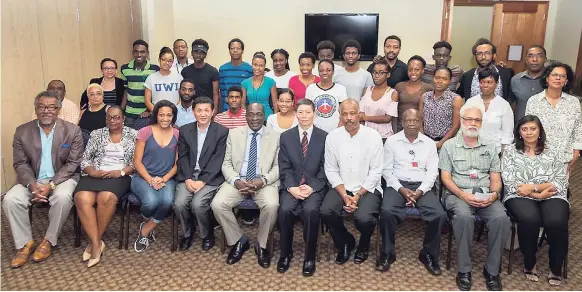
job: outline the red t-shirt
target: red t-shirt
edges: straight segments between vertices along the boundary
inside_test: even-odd
[[[290,78],[289,83],[289,89],[293,90],[295,97],[295,104],[300,100],[304,98],[305,98],[307,86],[302,83],[299,79],[299,75],[297,75]],[[320,81],[320,77],[316,75],[315,76],[314,84]]]

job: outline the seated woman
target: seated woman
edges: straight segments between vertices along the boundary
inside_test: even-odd
[[[243,90],[242,101],[243,106],[253,103],[259,103],[264,106],[265,116],[269,116],[273,113],[278,111],[276,105],[276,82],[271,78],[265,76],[266,59],[263,52],[256,52],[254,55],[252,60],[253,76],[240,82]]]
[[[294,94],[291,90],[284,88],[277,90],[277,105],[279,109],[279,113],[271,114],[267,119],[267,125],[276,131],[281,133],[289,129],[298,125],[298,121],[296,117],[293,105],[294,101]]]
[[[507,147],[502,158],[502,177],[505,188],[505,194],[503,201],[507,209],[518,223],[518,239],[521,251],[524,257],[524,272],[528,280],[539,281],[536,266],[537,241],[540,227],[544,228],[549,246],[549,259],[550,273],[548,277],[550,285],[557,286],[561,284],[561,275],[563,263],[568,252],[568,222],[570,211],[570,207],[567,196],[568,181],[566,174],[566,166],[560,158],[557,150],[547,148],[546,141],[546,134],[540,120],[535,116],[527,115],[518,121],[514,131],[516,144]]]
[[[171,102],[167,100],[161,100],[154,106],[150,120],[150,125],[138,130],[134,158],[134,167],[138,175],[134,176],[131,183],[131,190],[141,201],[141,214],[146,220],[140,224],[138,236],[133,247],[138,252],[143,252],[149,247],[150,241],[155,241],[154,228],[165,219],[171,210],[176,184],[174,177],[177,171],[176,165],[178,138],[179,130],[173,127],[177,118],[177,107]]]
[[[81,111],[79,122],[78,124],[81,129],[83,134],[84,144],[86,145],[88,141],[90,133],[95,130],[104,128],[106,125],[106,112],[109,107],[108,105],[104,103],[104,93],[103,89],[100,84],[95,83],[91,83],[88,87],[86,91],[89,98],[86,108]]]
[[[102,77],[94,78],[90,80],[89,84],[97,83],[102,86],[103,91],[103,95],[104,103],[108,105],[121,105],[125,89],[123,79],[116,77],[117,73],[117,61],[110,58],[104,58],[100,64],[101,71],[103,76]],[[84,91],[81,97],[80,102],[81,109],[85,109],[87,106],[89,101],[88,92]]]
[[[112,106],[107,110],[106,121],[107,127],[99,129],[93,131],[84,152],[81,167],[83,174],[75,190],[75,203],[80,221],[89,238],[90,242],[83,254],[83,261],[88,261],[87,267],[91,267],[99,263],[106,244],[102,241],[102,236],[116,210],[117,200],[130,190],[131,179],[129,176],[134,172],[133,165],[133,156],[135,148],[136,130],[124,126],[124,119],[123,110],[118,106]]]

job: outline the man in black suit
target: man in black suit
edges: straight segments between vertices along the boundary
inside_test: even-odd
[[[210,205],[218,187],[225,181],[221,169],[225,153],[228,128],[212,121],[214,106],[213,101],[208,97],[198,97],[193,104],[193,109],[196,122],[184,125],[179,130],[178,158],[177,163],[178,169],[177,176],[178,184],[176,190],[173,208],[180,218],[184,233],[179,246],[180,250],[186,250],[190,248],[193,242],[195,227],[191,212],[195,214],[200,231],[200,235],[203,239],[202,248],[205,252],[214,246],[214,234],[211,226]]]
[[[472,48],[472,52],[479,67],[478,68],[474,68],[464,73],[461,78],[457,93],[466,100],[480,93],[478,74],[480,70],[489,67],[495,70],[499,73],[500,79],[494,94],[502,97],[511,104],[514,100],[513,94],[510,88],[510,83],[514,73],[511,68],[505,68],[495,65],[496,51],[496,46],[494,45],[488,40],[484,38],[479,38]]]
[[[313,125],[315,108],[314,103],[308,99],[302,99],[297,104],[296,115],[300,125],[281,133],[279,154],[280,194],[278,219],[280,228],[280,243],[281,255],[277,265],[277,271],[283,273],[288,270],[293,256],[292,248],[293,236],[293,224],[295,216],[300,216],[304,224],[304,239],[306,246],[302,276],[311,276],[315,271],[315,258],[320,221],[319,209],[327,190],[327,181],[324,168],[324,159],[326,132]]]

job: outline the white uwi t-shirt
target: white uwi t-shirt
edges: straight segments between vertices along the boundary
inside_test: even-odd
[[[152,74],[148,76],[144,84],[145,87],[151,90],[152,94],[152,102],[154,105],[158,102],[162,100],[168,100],[177,105],[179,101],[179,87],[180,83],[183,79],[182,75],[178,73],[174,70],[171,70],[169,75],[162,75],[159,71]]]
[[[297,75],[297,74],[289,70],[287,73],[281,76],[275,76],[274,70],[271,70],[264,75],[275,80],[277,89],[278,88],[288,88],[289,86],[289,81],[293,76]]]
[[[340,120],[339,107],[339,103],[347,99],[347,95],[346,88],[340,84],[334,83],[334,85],[328,89],[323,89],[315,83],[308,86],[306,90],[306,98],[311,100],[314,102],[316,109],[316,118],[314,124],[319,128],[327,132],[330,132],[338,127],[338,124]]]

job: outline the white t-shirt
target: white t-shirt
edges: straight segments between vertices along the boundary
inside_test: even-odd
[[[289,81],[293,76],[297,75],[297,74],[291,71],[287,71],[287,73],[281,76],[275,76],[274,70],[271,70],[264,75],[275,80],[276,82],[276,87],[279,88],[288,88],[289,86]]]
[[[313,83],[307,87],[305,98],[312,100],[314,102],[316,109],[316,118],[314,124],[319,128],[329,132],[337,128],[340,120],[339,107],[339,103],[340,103],[347,99],[347,95],[346,88],[340,84],[335,83],[332,87],[326,90],[319,87],[317,83]]]
[[[333,81],[346,87],[348,97],[356,100],[359,102],[363,94],[364,89],[373,85],[372,75],[367,71],[363,69],[359,68],[357,72],[349,72],[344,69],[335,73],[333,77]]]
[[[480,107],[485,112],[480,132],[480,139],[496,146],[498,152],[500,153],[502,145],[508,145],[512,144],[514,139],[513,135],[514,123],[514,118],[512,109],[509,103],[499,95],[496,95],[491,101],[487,111],[485,111],[485,106],[482,98],[480,94],[479,94],[468,99],[465,104],[466,107],[475,106]]]
[[[177,105],[179,101],[179,84],[183,79],[182,75],[178,73],[174,70],[171,70],[169,75],[163,76],[159,71],[152,74],[148,76],[144,84],[144,86],[152,91],[152,102],[154,105],[159,101],[164,100],[168,100],[172,102]]]
[[[295,115],[293,121],[293,122],[290,128],[281,128],[278,123],[277,120],[277,115],[276,113],[268,116],[267,121],[267,126],[279,133],[283,133],[285,131],[294,127],[298,125],[298,121]]]

